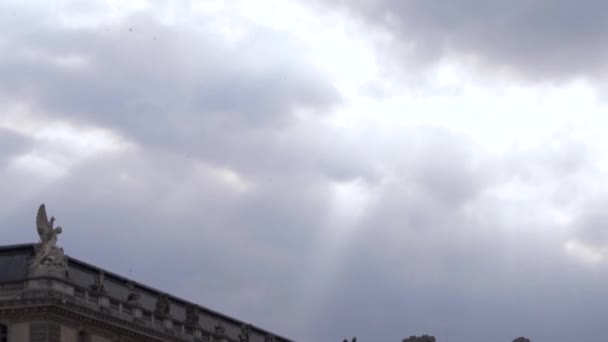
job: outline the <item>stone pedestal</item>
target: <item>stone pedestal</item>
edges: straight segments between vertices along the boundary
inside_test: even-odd
[[[43,277],[47,278],[50,277],[60,279],[65,279],[65,269],[51,265],[39,265],[34,267],[31,267],[29,273],[30,277],[34,277],[36,278]]]
[[[213,340],[213,341],[222,342],[229,342],[228,337],[227,339],[226,331],[223,325],[222,324],[218,324],[214,327]]]
[[[26,283],[25,289],[26,295],[28,292],[32,293],[41,292],[52,293],[56,293],[60,295],[74,296],[74,287],[66,282],[62,280],[52,277],[37,277],[28,279]]]
[[[68,270],[68,257],[64,254],[63,249],[53,245],[48,245],[52,242],[45,244],[41,242],[40,244],[36,245],[34,259],[30,260],[29,277],[52,277],[60,279],[66,279]]]
[[[163,319],[163,324],[164,328],[169,330],[173,329],[173,320],[171,318],[167,317],[166,317],[164,318]]]
[[[193,330],[193,334],[196,339],[201,339],[202,337],[202,330],[199,328],[194,328]]]
[[[142,307],[137,306],[133,306],[135,307],[132,307],[133,316],[137,319],[143,319],[143,312],[141,308]]]
[[[110,299],[104,294],[99,294],[98,301],[99,306],[102,308],[110,309]]]

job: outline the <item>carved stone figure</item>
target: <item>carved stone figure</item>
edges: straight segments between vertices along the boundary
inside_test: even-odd
[[[67,259],[64,254],[63,249],[57,246],[57,237],[62,231],[61,227],[54,227],[55,218],[51,216],[50,221],[47,217],[46,209],[43,203],[39,208],[37,213],[36,220],[37,231],[41,240],[36,247],[36,253],[35,258],[31,266],[34,269],[44,268],[59,275],[64,276],[67,274]]]
[[[105,293],[105,284],[104,286],[105,278],[105,273],[101,270],[96,276],[94,284],[91,285],[91,290],[96,293],[101,294],[101,293]]]
[[[219,322],[215,325],[214,329],[214,333],[220,337],[222,337],[226,336],[226,332],[225,327],[220,323],[222,322]]]
[[[137,292],[135,286],[132,282],[128,282],[126,286],[128,290],[128,293],[126,301],[130,304],[137,304],[139,303],[140,293]]]
[[[165,317],[169,316],[170,312],[170,303],[167,295],[161,295],[158,299],[156,303],[155,314],[161,317]]]
[[[186,309],[186,326],[190,327],[194,327],[198,325],[199,321],[199,310],[195,307],[197,306],[189,305]]]
[[[239,341],[242,342],[249,342],[250,338],[250,334],[251,326],[247,324],[246,326],[245,324],[241,326],[241,332],[239,336]]]

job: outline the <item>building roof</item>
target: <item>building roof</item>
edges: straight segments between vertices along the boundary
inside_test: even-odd
[[[241,326],[249,324],[251,330],[251,342],[263,342],[266,335],[271,334],[275,337],[277,342],[290,340],[261,328],[215,311],[195,303],[190,302],[136,281],[119,275],[72,257],[69,257],[69,268],[68,281],[77,289],[85,291],[91,289],[100,273],[104,273],[104,288],[109,298],[124,302],[130,293],[127,284],[132,283],[140,296],[139,303],[145,311],[154,312],[158,298],[164,295],[168,296],[171,316],[175,321],[182,322],[186,320],[186,308],[192,306],[199,310],[199,324],[205,330],[210,332],[214,331],[215,326],[219,323],[225,328],[227,335],[235,338],[240,332]],[[25,281],[28,276],[28,270],[31,258],[35,255],[35,244],[18,244],[20,245],[0,246],[0,285],[2,284]]]
[[[22,245],[0,246],[0,283],[18,282],[23,280],[27,277],[28,265],[31,255],[33,255],[33,244],[20,244]]]

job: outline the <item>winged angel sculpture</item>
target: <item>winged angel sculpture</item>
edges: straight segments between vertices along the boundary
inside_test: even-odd
[[[36,252],[36,257],[32,266],[34,268],[40,266],[53,266],[65,271],[67,265],[67,261],[64,255],[63,249],[57,246],[57,237],[62,231],[62,227],[54,227],[55,218],[51,216],[50,221],[47,217],[46,209],[44,204],[41,204],[38,210],[36,221],[37,230],[40,238],[40,242],[37,247]]]

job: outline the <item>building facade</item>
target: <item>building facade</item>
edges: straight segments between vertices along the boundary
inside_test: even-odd
[[[61,227],[54,227],[54,218],[47,219],[44,204],[39,209],[36,221],[40,240],[39,244],[27,244],[0,247],[0,342],[132,342],[139,341],[162,342],[287,342],[292,341],[263,329],[171,295],[63,254],[63,249],[57,246],[57,238],[61,231]]]

